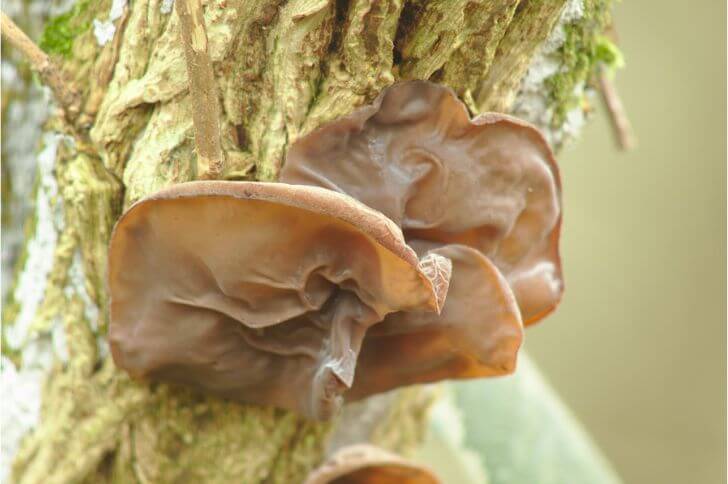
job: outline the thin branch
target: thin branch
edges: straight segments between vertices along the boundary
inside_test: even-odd
[[[600,90],[605,104],[608,110],[611,123],[621,150],[628,151],[636,148],[637,141],[625,109],[615,86],[607,73],[602,71],[599,75]]]
[[[600,89],[604,103],[608,109],[610,121],[620,149],[624,151],[629,151],[636,147],[637,141],[624,107],[617,90],[606,68],[602,67],[599,73],[598,78]],[[604,34],[615,45],[619,45],[619,38],[615,23],[612,21],[606,26]]]
[[[32,69],[38,74],[44,84],[50,88],[55,98],[65,113],[66,117],[69,121],[75,119],[80,111],[81,97],[74,87],[64,79],[60,68],[4,13],[0,11],[0,28],[4,39],[21,52],[30,64]]]
[[[218,178],[223,170],[223,156],[220,131],[220,109],[215,80],[211,60],[208,54],[208,40],[206,34],[201,0],[176,0],[175,9],[180,20],[181,34],[184,46],[189,82],[189,88],[193,109],[193,119],[198,159],[198,176],[202,178]]]

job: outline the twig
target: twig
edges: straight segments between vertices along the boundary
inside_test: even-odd
[[[193,120],[198,158],[198,176],[202,178],[218,178],[223,170],[223,156],[219,123],[220,113],[219,103],[211,59],[208,54],[208,42],[204,22],[201,0],[176,0],[175,9],[180,20],[181,34],[184,46],[189,82],[189,88],[193,109]]]
[[[606,72],[600,72],[599,77],[600,89],[605,104],[609,112],[609,117],[619,145],[620,149],[627,151],[634,149],[637,143],[632,127],[618,93],[612,81]]]
[[[80,111],[81,97],[74,87],[64,79],[60,68],[4,13],[0,11],[0,26],[3,38],[20,51],[30,64],[32,69],[39,75],[43,83],[51,89],[55,98],[65,113],[67,119],[71,121],[77,117]]]

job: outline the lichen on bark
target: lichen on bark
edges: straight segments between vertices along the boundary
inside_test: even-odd
[[[134,0],[116,21],[114,39],[99,46],[91,30],[93,18],[106,18],[110,2],[79,2],[74,14],[50,23],[46,38],[58,42],[53,52],[84,97],[81,138],[68,143],[53,158],[53,170],[45,175],[57,183],[64,225],[52,228],[59,244],[54,245],[55,259],[44,283],[49,287],[38,307],[31,309],[39,328],[59,327],[65,336],[67,358],[56,357],[43,390],[43,403],[38,424],[24,439],[12,467],[15,482],[297,482],[332,449],[328,445],[337,436],[346,441],[346,438],[365,439],[399,452],[411,451],[422,438],[424,420],[435,393],[428,386],[397,391],[376,401],[384,402],[367,428],[343,438],[341,428],[353,424],[345,415],[331,423],[309,422],[286,411],[234,404],[171,386],[134,382],[115,368],[99,339],[104,337],[108,298],[105,290],[106,249],[112,225],[125,205],[168,185],[198,177],[183,47],[179,38],[179,22],[163,0]],[[403,78],[424,78],[450,85],[466,102],[474,115],[487,109],[509,110],[518,97],[523,78],[539,48],[561,16],[566,0],[473,0],[424,2],[421,0],[210,0],[204,3],[209,53],[213,63],[221,110],[221,137],[227,163],[223,174],[228,179],[275,180],[291,142],[325,122],[373,100],[381,89]],[[19,307],[6,315],[3,336],[18,324]],[[21,261],[18,281],[29,269],[27,258]],[[555,96],[547,107],[572,101]],[[21,366],[26,347],[19,346],[17,364]],[[573,82],[583,83],[581,73]]]
[[[562,62],[559,71],[546,80],[546,85],[549,89],[551,102],[555,107],[552,125],[557,128],[564,123],[568,111],[575,108],[581,100],[575,90],[586,82],[594,75],[600,63],[612,64],[615,60],[608,56],[609,51],[604,49],[604,39],[602,33],[610,21],[609,8],[610,0],[583,0],[582,11],[580,16],[564,25],[564,40],[557,52]]]
[[[520,83],[520,87],[516,97],[508,108],[512,113],[531,122],[542,129],[553,148],[557,150],[578,134],[590,109],[589,102],[590,86],[602,69],[612,70],[618,66],[621,59],[618,51],[602,33],[609,24],[611,2],[606,0],[568,0],[547,37],[540,45]]]

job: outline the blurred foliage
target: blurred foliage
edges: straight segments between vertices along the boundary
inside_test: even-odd
[[[433,410],[429,437],[418,456],[419,460],[435,468],[447,483],[474,484],[519,484],[528,483],[549,484],[578,483],[601,484],[618,484],[620,480],[576,420],[545,381],[533,363],[522,352],[516,374],[502,378],[453,382],[448,383],[450,398]]]

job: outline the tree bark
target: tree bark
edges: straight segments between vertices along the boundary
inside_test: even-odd
[[[3,381],[15,385],[11,403],[19,414],[12,464],[1,470],[17,483],[116,482],[298,482],[336,446],[367,440],[405,455],[421,441],[428,407],[437,396],[437,387],[420,386],[392,392],[348,407],[333,423],[314,423],[283,410],[239,405],[167,385],[136,383],[114,367],[103,342],[107,325],[106,250],[113,224],[125,206],[163,187],[201,177],[193,137],[193,112],[179,22],[166,0],[100,1],[79,0],[69,15],[48,25],[42,46],[60,63],[83,99],[79,122],[81,134],[70,134],[59,117],[49,120],[38,160],[38,183],[32,194],[36,206],[26,229],[26,241],[3,313]],[[451,86],[475,114],[488,110],[511,111],[543,127],[556,147],[577,130],[584,108],[583,90],[599,62],[595,47],[607,20],[608,0],[210,0],[205,3],[205,24],[218,94],[223,165],[220,177],[232,180],[275,180],[289,145],[299,137],[371,100],[386,86],[406,78],[428,79]],[[43,390],[39,412],[32,408]]]

